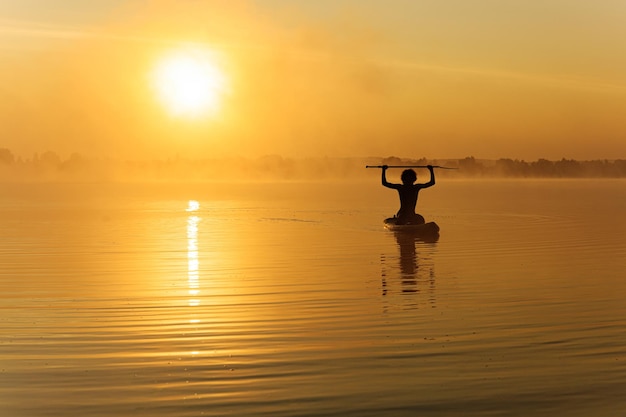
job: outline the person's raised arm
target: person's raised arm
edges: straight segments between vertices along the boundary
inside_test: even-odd
[[[435,185],[435,177],[434,170],[432,165],[428,165],[427,168],[429,169],[430,173],[430,181],[424,184],[423,187],[426,188]]]
[[[388,168],[388,166],[383,164],[382,169],[381,180],[383,186],[394,189],[400,189],[401,185],[388,182],[386,178],[386,171]]]
[[[387,165],[383,165],[382,168],[381,181],[383,186],[391,188],[393,184],[389,183],[386,178],[386,171],[388,168],[388,166]]]

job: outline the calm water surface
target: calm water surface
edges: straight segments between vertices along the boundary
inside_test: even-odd
[[[626,416],[626,181],[463,181],[443,180],[420,196],[420,212],[441,226],[440,240],[432,243],[383,230],[381,221],[396,210],[397,195],[377,184],[293,184],[113,185],[56,184],[4,185],[0,186],[0,415],[5,417],[72,416],[384,416]]]

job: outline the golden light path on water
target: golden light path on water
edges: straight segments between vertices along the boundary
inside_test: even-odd
[[[189,200],[186,211],[190,213],[187,220],[187,247],[188,269],[187,273],[188,277],[189,297],[188,303],[190,307],[198,307],[200,304],[199,296],[200,294],[199,275],[198,237],[198,225],[201,218],[195,214],[200,208],[199,202],[194,200]],[[192,324],[196,324],[200,323],[200,319],[196,318],[192,318],[188,321]],[[192,351],[191,355],[197,355],[199,351]]]

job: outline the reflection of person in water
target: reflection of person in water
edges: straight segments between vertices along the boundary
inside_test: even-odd
[[[416,238],[411,234],[398,232],[394,233],[400,252],[400,276],[403,293],[413,293],[418,291],[417,287],[418,261],[418,255],[416,249]]]
[[[394,233],[400,252],[400,271],[403,277],[413,277],[416,275],[418,268],[418,260],[416,248],[416,240],[415,236],[409,233],[396,232]]]
[[[435,185],[435,177],[432,164],[427,166],[430,172],[430,182],[414,184],[418,177],[413,169],[408,169],[403,171],[401,176],[402,184],[391,183],[387,181],[386,176],[387,165],[382,165],[382,185],[389,188],[395,189],[398,191],[400,199],[400,208],[397,214],[398,219],[396,224],[424,224],[426,220],[420,215],[415,213],[415,208],[417,203],[419,191],[424,188],[427,188]]]
[[[429,302],[434,305],[435,301],[434,295],[435,283],[434,265],[428,260],[429,246],[437,240],[425,240],[417,234],[397,231],[394,235],[399,251],[399,271],[398,278],[401,285],[401,293],[406,295],[415,293],[419,293],[425,290],[429,297]],[[383,295],[387,295],[391,284],[388,280],[387,271],[383,270],[382,277],[382,285]],[[419,260],[419,255],[418,246],[426,250],[426,259]],[[395,266],[391,270],[397,270]]]

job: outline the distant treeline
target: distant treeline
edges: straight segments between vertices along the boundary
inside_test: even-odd
[[[432,161],[426,159],[410,160],[392,157],[383,159],[384,163],[390,165],[394,164],[401,165],[412,163],[422,165],[427,163],[457,168],[461,176],[480,177],[561,178],[626,178],[626,160],[619,159],[615,160],[591,160],[581,161],[569,159],[563,159],[556,161],[541,159],[532,162],[516,159],[479,160],[473,157],[468,157],[461,159],[455,159]]]
[[[16,157],[9,149],[0,148],[0,181],[169,181],[292,180],[369,179],[380,175],[380,171],[375,169],[364,169],[366,165],[439,165],[458,169],[437,171],[437,177],[460,178],[471,177],[556,178],[626,178],[626,160],[600,160],[580,161],[564,159],[557,161],[541,159],[531,162],[510,159],[482,160],[471,157],[460,159],[417,159],[393,157],[347,158],[324,157],[310,158],[290,158],[274,155],[252,158],[219,158],[191,159],[175,157],[162,160],[124,160],[108,158],[91,158],[75,153],[64,159],[52,151],[34,154],[31,158]],[[391,170],[389,176],[399,175],[400,170]]]

